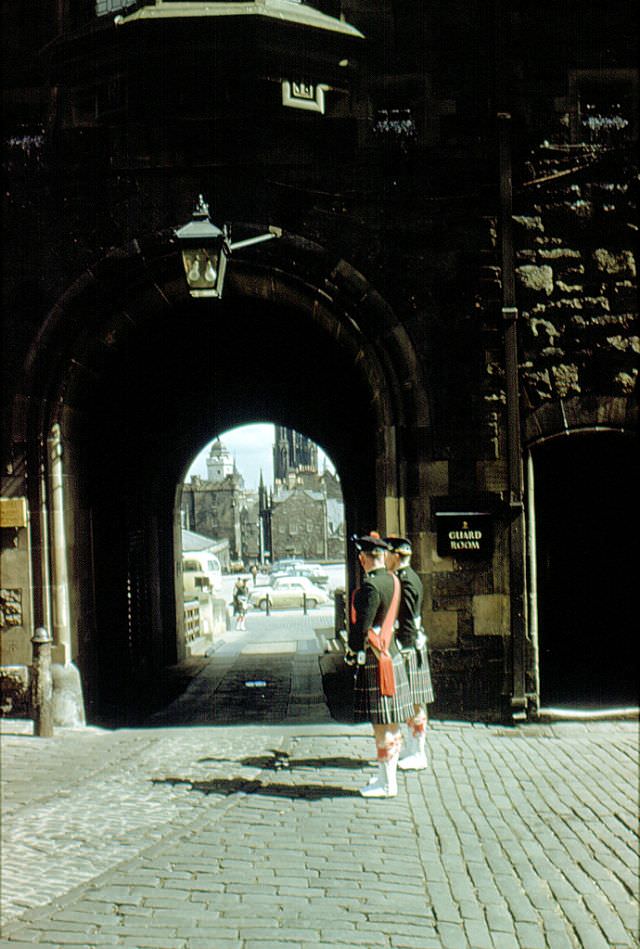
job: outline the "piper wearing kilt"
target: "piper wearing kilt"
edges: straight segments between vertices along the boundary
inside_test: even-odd
[[[426,745],[427,705],[435,700],[428,658],[427,639],[422,626],[423,587],[420,578],[410,565],[412,549],[410,542],[405,538],[390,536],[385,539],[390,548],[385,557],[387,569],[396,574],[401,584],[401,600],[396,638],[400,646],[410,687],[413,711],[407,722],[410,732],[410,740],[397,766],[402,770],[421,770],[427,767]]]
[[[400,583],[385,569],[384,556],[388,546],[378,535],[373,534],[353,539],[364,574],[361,585],[354,593],[350,621],[347,661],[357,664],[354,691],[354,711],[356,720],[372,722],[377,753],[378,776],[359,792],[366,797],[391,797],[397,794],[396,771],[402,743],[400,724],[414,713],[403,657],[395,640],[394,629],[401,598]]]

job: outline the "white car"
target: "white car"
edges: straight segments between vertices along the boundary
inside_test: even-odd
[[[250,598],[252,605],[266,611],[268,598],[272,609],[302,608],[306,597],[306,604],[309,609],[329,602],[329,598],[326,593],[305,577],[299,576],[283,576],[273,581],[272,585],[258,587],[251,591]]]

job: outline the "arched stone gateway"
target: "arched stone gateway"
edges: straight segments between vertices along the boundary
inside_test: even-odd
[[[29,508],[34,622],[54,629],[54,660],[76,662],[82,672],[89,713],[117,704],[124,688],[132,689],[176,661],[182,611],[177,577],[180,563],[178,490],[193,452],[215,433],[249,421],[270,420],[302,430],[325,448],[334,461],[342,480],[348,531],[376,528],[412,534],[420,551],[424,523],[412,516],[426,492],[423,481],[430,429],[427,397],[411,341],[390,308],[363,276],[316,245],[293,235],[233,257],[222,301],[190,299],[173,231],[138,240],[108,255],[80,276],[49,314],[31,348],[14,414],[14,443],[24,445]]]
[[[504,713],[516,688],[509,647],[508,513],[502,501],[506,487],[501,457],[454,473],[432,436],[430,384],[404,325],[363,275],[319,246],[292,234],[232,256],[223,300],[193,300],[189,295],[174,234],[168,231],[140,239],[108,255],[80,276],[46,317],[31,347],[11,416],[12,452],[4,480],[6,497],[27,497],[28,527],[18,531],[15,550],[3,545],[3,566],[8,563],[7,606],[20,621],[2,629],[3,664],[24,670],[31,658],[30,632],[41,624],[54,632],[54,661],[76,663],[81,673],[89,719],[114,709],[143,683],[158,679],[180,656],[182,616],[179,535],[179,492],[190,458],[215,433],[252,421],[270,421],[302,431],[323,447],[337,466],[343,490],[348,532],[374,528],[408,534],[414,542],[415,563],[426,584],[425,623],[430,635],[439,713],[487,719]],[[605,433],[621,441],[627,489],[633,482],[632,432],[637,432],[637,406],[630,398],[594,397],[550,401],[523,418],[523,441],[528,468],[528,616],[522,644],[524,690],[530,714],[547,701],[550,664],[544,665],[538,624],[535,476],[544,481],[543,452],[556,441],[578,444],[578,433],[592,432],[598,455]],[[484,511],[491,520],[494,545],[484,560],[465,559],[438,549],[438,514],[449,511]],[[541,577],[540,606],[558,594]],[[550,500],[545,522],[561,527]],[[625,533],[619,527],[605,535],[610,546]],[[575,465],[570,454],[561,462],[569,476]],[[599,512],[595,478],[592,518]],[[615,649],[619,670],[626,652]],[[543,540],[551,551],[556,541],[549,535]],[[599,480],[610,478],[602,461]],[[255,228],[238,226],[238,232],[255,233]]]

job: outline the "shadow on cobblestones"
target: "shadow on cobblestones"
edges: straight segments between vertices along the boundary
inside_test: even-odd
[[[253,779],[233,778],[229,779],[193,780],[187,778],[173,777],[151,779],[154,785],[165,784],[171,786],[183,785],[194,791],[206,794],[219,794],[227,796],[238,793],[251,794],[274,797],[294,799],[319,800],[327,798],[350,797],[358,796],[359,791],[338,786],[302,784],[297,785],[276,783],[269,783]]]
[[[208,757],[197,760],[201,764],[227,763],[239,764],[247,767],[272,770],[299,769],[319,769],[326,768],[351,770],[369,768],[371,763],[365,759],[345,757],[292,758],[285,752],[274,750],[271,755],[253,756],[240,759],[219,757]]]

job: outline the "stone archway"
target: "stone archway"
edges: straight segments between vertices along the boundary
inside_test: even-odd
[[[172,232],[134,242],[101,260],[69,289],[45,321],[27,361],[19,406],[28,405],[20,419],[31,472],[49,469],[45,441],[54,424],[60,428],[67,549],[68,628],[63,633],[66,648],[89,683],[89,708],[115,701],[124,680],[135,683],[159,675],[176,657],[176,490],[188,458],[207,433],[249,420],[270,419],[304,430],[330,452],[341,472],[349,530],[368,528],[415,533],[411,512],[418,507],[429,417],[418,361],[404,328],[382,298],[352,266],[294,235],[231,261],[224,301],[194,301],[188,296]],[[47,623],[47,589],[57,581],[44,575],[49,543],[46,495],[31,478],[30,504],[34,517],[33,551],[36,622]]]

